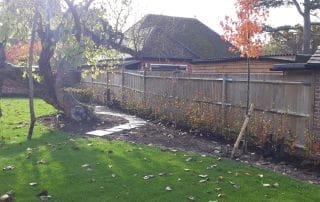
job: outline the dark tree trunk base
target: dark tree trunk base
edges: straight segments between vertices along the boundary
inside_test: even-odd
[[[65,91],[65,87],[72,87],[80,82],[80,73],[75,71],[70,71],[66,72],[62,71],[58,71],[53,78],[54,85],[53,85],[53,92],[49,93],[47,88],[46,83],[37,83],[35,80],[35,95],[53,106],[57,109],[62,111],[66,116],[77,122],[83,122],[91,120],[95,118],[95,117],[91,108],[83,105],[73,98],[69,93]],[[8,64],[0,68],[0,93],[2,88],[2,82],[9,79],[18,83],[19,84],[26,86],[26,93],[28,92],[27,85],[27,79],[22,77],[23,73],[21,68]]]

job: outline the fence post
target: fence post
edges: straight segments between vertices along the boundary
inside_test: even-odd
[[[146,71],[144,68],[143,75],[143,105],[145,109],[146,106]]]
[[[106,82],[105,80],[107,88],[107,92],[106,99],[107,103],[111,101],[111,97],[110,94],[111,96],[110,90],[111,92],[109,84],[109,72],[107,69],[106,76]]]
[[[121,103],[124,104],[124,87],[125,81],[124,83],[125,80],[124,67],[122,67],[121,74],[121,79],[122,77],[121,82]]]
[[[225,75],[223,75],[222,86],[222,100],[221,98],[222,102],[222,125],[221,134],[225,134],[224,133],[226,126],[226,121],[227,123],[226,118],[227,120],[226,113],[226,106],[227,92],[227,88],[226,90],[227,84],[227,79]]]

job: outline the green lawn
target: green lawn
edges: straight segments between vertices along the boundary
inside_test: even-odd
[[[24,99],[2,99],[3,117],[1,118],[0,135],[4,137],[5,145],[0,146],[0,195],[10,190],[15,190],[15,201],[38,201],[35,195],[43,190],[47,190],[52,197],[51,201],[159,201],[189,201],[188,197],[192,197],[197,201],[320,201],[320,187],[300,181],[269,171],[248,166],[237,162],[225,159],[219,160],[214,156],[202,156],[198,153],[167,151],[147,146],[130,144],[122,142],[78,137],[56,131],[52,131],[41,125],[36,125],[34,139],[26,142],[26,136],[28,125],[28,101]],[[36,116],[55,113],[54,109],[40,100],[36,100]],[[1,171],[7,165],[13,165],[16,169],[9,171]],[[149,175],[155,175],[148,180],[142,178]],[[36,186],[29,186],[30,182],[37,182]],[[166,186],[171,187],[171,191],[166,190]],[[48,163],[39,164],[41,160]],[[270,187],[262,186],[270,183]],[[202,178],[198,175],[207,175]],[[162,177],[159,173],[165,173]]]

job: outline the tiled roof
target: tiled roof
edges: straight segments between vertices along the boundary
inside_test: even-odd
[[[129,39],[133,39],[136,35],[138,31],[141,33],[138,38],[141,43],[140,45],[135,47],[139,47],[140,57],[145,58],[157,58],[164,59],[162,58],[189,59],[207,59],[236,56],[228,50],[232,45],[220,38],[222,37],[195,18],[187,18],[158,15],[147,15],[126,32],[126,37]]]

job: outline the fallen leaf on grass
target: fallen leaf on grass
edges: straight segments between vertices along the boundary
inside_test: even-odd
[[[49,163],[45,160],[41,159],[42,160],[37,161],[37,164],[45,164]]]
[[[262,187],[270,187],[271,185],[266,183],[262,185],[264,186]]]
[[[164,189],[167,191],[172,191],[172,188],[169,186],[168,186]]]
[[[225,196],[225,194],[223,193],[219,193],[217,196],[220,198]]]
[[[90,164],[84,164],[80,167],[86,168],[90,167]]]
[[[205,175],[199,175],[199,177],[203,178],[207,178],[209,176],[207,175],[203,174]]]
[[[35,182],[30,182],[29,185],[32,186],[36,186],[38,184]]]
[[[5,167],[4,166],[3,171],[8,171],[16,169],[15,168],[15,166],[11,165],[9,165]]]
[[[14,192],[12,190],[6,193],[0,197],[0,201],[6,202],[10,202],[13,201]]]
[[[155,177],[153,176],[155,175],[147,175],[143,177],[144,180],[148,180]]]
[[[186,162],[190,162],[192,159],[192,157],[190,157],[185,160]]]
[[[203,183],[209,181],[209,178],[207,178],[199,180],[199,183]]]

